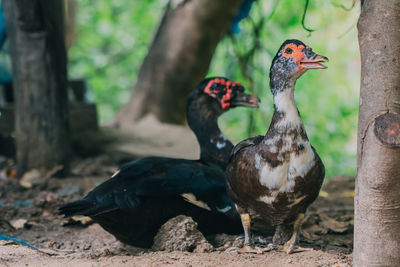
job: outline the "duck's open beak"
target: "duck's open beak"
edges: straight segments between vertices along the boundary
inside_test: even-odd
[[[303,60],[301,60],[300,64],[303,69],[325,69],[328,67],[319,63],[321,62],[327,62],[329,61],[327,57],[323,56],[313,53],[314,54],[309,57],[305,56]]]
[[[258,97],[248,94],[242,93],[238,93],[235,98],[231,100],[231,107],[244,106],[249,107],[258,108],[259,106],[260,99]]]

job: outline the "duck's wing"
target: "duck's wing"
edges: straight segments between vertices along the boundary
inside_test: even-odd
[[[81,215],[90,216],[94,216],[120,209],[125,210],[131,210],[138,206],[140,200],[137,195],[137,190],[140,189],[141,181],[146,180],[151,181],[156,179],[165,178],[167,168],[182,161],[188,161],[183,159],[174,159],[162,157],[147,157],[130,162],[124,165],[109,179],[96,187],[86,195],[83,199],[69,203],[59,208],[59,213],[68,216]]]
[[[238,216],[235,206],[226,193],[226,185],[225,172],[218,166],[214,164],[200,161],[184,161],[169,167],[166,171],[165,177],[155,177],[150,179],[142,180],[136,191],[138,196],[145,197],[178,197],[196,206],[213,212],[220,213],[237,220]]]
[[[225,174],[220,168],[215,165],[207,165],[197,161],[183,161],[172,165],[171,165],[164,169],[164,172],[162,176],[153,176],[148,179],[142,179],[136,190],[136,193],[141,196],[156,196],[158,197],[176,195],[191,192],[200,194],[201,193],[220,190],[225,188]]]
[[[238,153],[245,148],[248,147],[257,145],[263,140],[264,136],[258,135],[254,137],[253,137],[243,140],[236,145],[232,150],[231,156],[230,157],[230,161],[237,156]]]
[[[218,200],[214,200],[225,196],[225,173],[216,165],[192,160],[157,157],[149,157],[134,161],[124,165],[114,174],[112,178],[96,187],[81,200],[66,204],[59,209],[59,213],[67,216],[80,215],[93,216],[119,209],[123,210],[132,211],[141,203],[143,197],[175,197],[189,199],[204,199],[210,202],[210,206],[216,206],[220,202],[226,203],[226,201]],[[188,201],[195,204],[195,201]]]

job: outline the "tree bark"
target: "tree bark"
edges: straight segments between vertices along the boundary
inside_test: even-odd
[[[389,0],[383,1],[365,0],[362,9],[358,25],[362,66],[358,137],[358,154],[355,199],[354,248],[354,266],[400,266],[400,106],[400,0]]]
[[[76,0],[63,0],[63,5],[65,6],[64,13],[64,22],[65,28],[64,26],[65,32],[65,37],[66,51],[68,51],[73,44],[76,38],[77,33],[76,32],[76,13],[77,5]]]
[[[153,113],[160,121],[179,124],[185,122],[186,96],[207,73],[211,59],[219,40],[228,29],[229,25],[241,4],[243,0],[180,0],[170,2],[166,9],[162,20],[148,53],[141,66],[130,100],[121,110],[115,119],[116,123],[132,123],[149,113]]]
[[[13,68],[13,80],[15,99],[17,162],[17,173],[22,176],[26,171],[34,168],[39,169],[50,169],[58,165],[68,166],[68,160],[70,152],[67,100],[67,85],[66,56],[64,40],[63,9],[63,1],[59,0],[5,0],[4,2],[10,50]]]

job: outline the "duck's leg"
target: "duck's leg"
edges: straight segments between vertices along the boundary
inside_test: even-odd
[[[286,252],[288,255],[296,251],[294,250],[299,250],[303,251],[304,250],[309,250],[306,248],[301,248],[296,246],[297,241],[301,224],[304,218],[304,213],[300,213],[295,221],[293,225],[293,233],[291,237],[285,244],[282,250]]]
[[[242,225],[244,230],[244,244],[243,249],[246,248],[250,249],[251,248],[250,246],[251,242],[250,241],[251,223],[251,219],[249,213],[242,213],[244,214],[240,214],[241,218]]]
[[[237,209],[241,217],[241,220],[244,231],[244,243],[243,248],[239,250],[239,253],[252,253],[261,254],[266,251],[270,251],[268,250],[257,247],[253,247],[252,245],[251,238],[251,218],[249,213],[241,208],[237,206]]]
[[[236,205],[237,210],[240,215],[241,220],[244,232],[244,241],[243,248],[238,251],[241,253],[257,253],[257,251],[251,247],[251,236],[250,238],[251,230],[251,218],[249,213],[238,205]]]

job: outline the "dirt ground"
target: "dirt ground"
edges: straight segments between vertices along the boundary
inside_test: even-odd
[[[162,125],[151,122],[152,134],[165,133],[167,137],[155,139],[150,136],[140,135],[149,124],[145,123],[134,131],[130,129],[120,129],[118,134],[108,131],[107,144],[101,154],[91,157],[75,159],[71,166],[72,172],[71,176],[63,179],[51,178],[51,173],[29,172],[21,182],[13,177],[13,160],[0,159],[0,266],[348,266],[352,266],[353,224],[353,201],[354,179],[350,177],[338,176],[326,180],[319,198],[308,210],[301,229],[300,246],[311,249],[289,255],[281,252],[268,252],[261,255],[255,254],[239,254],[234,247],[240,245],[243,239],[239,236],[220,235],[205,238],[214,246],[214,251],[206,253],[153,251],[149,249],[136,248],[122,244],[96,224],[86,217],[66,219],[56,214],[57,208],[64,203],[80,198],[96,185],[107,179],[120,164],[137,156],[143,156],[147,154],[159,154],[195,158],[198,151],[193,135],[184,127]],[[267,244],[271,237],[255,236],[260,245]]]

